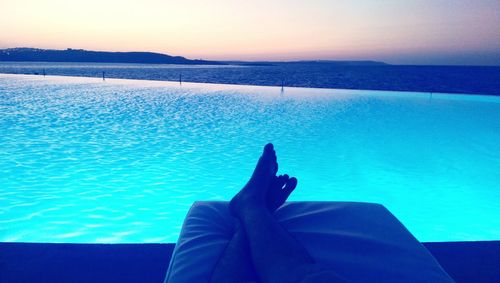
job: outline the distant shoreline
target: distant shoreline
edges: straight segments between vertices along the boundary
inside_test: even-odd
[[[272,61],[218,61],[214,60],[190,59],[180,56],[173,56],[165,54],[149,52],[118,52],[96,51],[77,49],[55,50],[23,47],[21,48],[16,48],[0,49],[0,62],[51,62],[58,63],[62,62],[75,63],[126,63],[149,64],[169,64],[192,65],[225,65],[230,64],[248,66],[268,66],[276,64],[296,64],[307,63],[349,65],[388,65],[383,62],[365,60],[340,60],[336,61],[324,60],[284,61],[270,62]]]
[[[216,61],[224,64],[186,64],[164,63],[137,63],[115,62],[84,62],[62,61],[4,61],[0,60],[0,64],[6,64],[10,63],[14,64],[19,63],[34,63],[71,64],[76,64],[80,63],[85,64],[100,64],[104,65],[108,64],[139,65],[163,65],[176,66],[176,65],[184,67],[190,66],[195,67],[243,67],[250,66],[248,67],[269,66],[291,65],[304,64],[329,64],[336,65],[340,67],[351,66],[377,66],[381,67],[388,66],[396,67],[400,66],[413,67],[448,67],[452,68],[457,67],[466,67],[489,68],[500,68],[500,65],[460,65],[452,64],[454,65],[436,64],[391,64],[375,61],[328,61],[324,60],[300,61]],[[355,62],[376,62],[381,64],[353,64]]]
[[[224,64],[216,61],[200,60],[193,60],[180,56],[172,56],[164,54],[149,52],[118,52],[92,51],[81,49],[73,49],[69,48],[64,50],[40,49],[36,48],[10,48],[6,49],[0,49],[0,61],[9,62],[61,62],[84,63],[135,63],[158,64],[205,65],[207,64],[216,65]]]

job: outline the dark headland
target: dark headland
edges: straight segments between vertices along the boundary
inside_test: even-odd
[[[246,61],[213,61],[197,59],[190,59],[180,56],[173,56],[165,54],[149,52],[119,52],[93,51],[80,49],[53,50],[49,49],[27,48],[16,48],[0,49],[0,61],[15,62],[77,62],[100,63],[131,63],[154,64],[175,64],[198,65],[230,65],[257,66],[269,66],[282,63],[293,64],[305,64],[324,63],[342,66],[369,66],[386,65],[385,63],[374,61],[331,61],[327,60],[307,61],[274,62],[262,61],[256,61],[252,62]]]
[[[193,60],[180,56],[172,56],[164,54],[149,52],[118,52],[92,51],[80,49],[73,49],[69,48],[65,50],[57,50],[30,48],[10,48],[8,49],[0,49],[0,61],[55,62],[81,62],[104,63],[133,63],[156,64],[176,64],[199,65],[218,65],[225,64],[217,61],[197,60]]]

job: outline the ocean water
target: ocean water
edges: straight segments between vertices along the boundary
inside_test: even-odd
[[[290,200],[327,200],[376,202],[385,205],[420,241],[500,240],[500,97],[492,96],[330,89],[290,88],[225,85],[110,79],[13,75],[0,74],[0,241],[26,242],[131,243],[176,241],[184,217],[192,202],[199,200],[228,200],[245,184],[265,143],[274,142],[281,171],[297,177],[300,183]]]
[[[38,62],[0,62],[0,73],[29,74],[43,74],[72,76],[101,77],[104,71],[107,78],[124,78],[146,80],[164,80],[177,81],[181,79],[188,82],[279,86],[283,85],[297,87],[388,90],[405,91],[440,92],[474,94],[500,95],[500,66],[483,67],[479,66],[416,66],[394,65],[342,65],[326,62],[317,62],[273,63],[273,65],[251,66],[220,65],[215,66],[144,64],[92,63],[60,63]]]

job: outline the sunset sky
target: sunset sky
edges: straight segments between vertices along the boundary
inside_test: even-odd
[[[453,64],[500,65],[500,0],[309,0],[152,0],[132,1],[90,0],[82,1],[60,0],[0,0],[0,48],[21,47],[32,47],[56,49],[77,48],[108,51],[150,51],[195,58],[218,60],[293,60],[316,59],[347,60],[378,60],[396,64]]]

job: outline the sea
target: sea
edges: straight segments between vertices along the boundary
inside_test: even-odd
[[[75,76],[131,79],[228,84],[297,87],[347,89],[382,90],[453,93],[493,95],[500,95],[500,66],[443,66],[397,65],[353,65],[319,61],[317,62],[299,62],[277,63],[254,65],[176,65],[154,64],[98,63],[81,63],[21,62],[0,62],[0,73]]]

